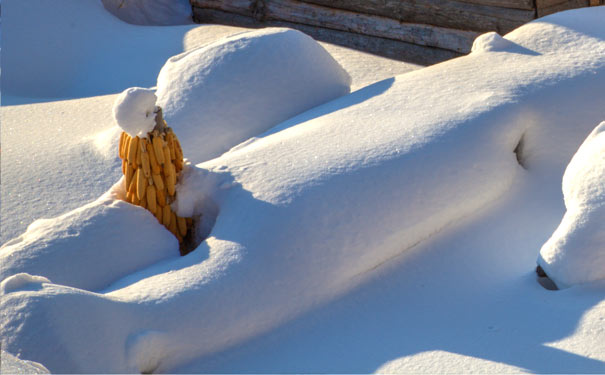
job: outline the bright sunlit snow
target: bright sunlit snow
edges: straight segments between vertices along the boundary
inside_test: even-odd
[[[559,13],[528,24],[503,37],[490,33],[478,37],[471,55],[393,77],[373,73],[369,57],[322,46],[297,31],[270,29],[232,35],[232,30],[202,26],[138,26],[121,22],[96,0],[38,1],[4,0],[5,12],[14,13],[3,22],[8,43],[3,43],[3,78],[2,177],[3,245],[0,249],[0,327],[2,346],[13,366],[27,366],[30,359],[55,372],[331,373],[530,372],[605,372],[604,285],[602,240],[603,139],[605,64],[604,6]],[[186,166],[177,189],[178,199],[173,206],[182,216],[203,215],[197,224],[200,243],[196,251],[180,258],[176,239],[145,210],[120,201],[124,194],[117,148],[119,124],[136,133],[146,130],[154,92],[193,164]],[[534,273],[538,254],[543,268],[564,291],[545,290]],[[348,94],[365,70],[370,77],[386,78]],[[29,58],[36,54],[49,54],[47,66]],[[52,23],[58,20],[73,22],[73,32]],[[183,42],[193,38],[199,43],[183,54]],[[53,50],[59,36],[67,52]],[[398,63],[375,60],[396,71]],[[130,86],[142,87],[126,95],[118,94]],[[40,30],[34,43],[26,32]],[[161,24],[149,18],[137,23]],[[48,98],[78,98],[53,102]],[[169,24],[181,23],[168,15]]]

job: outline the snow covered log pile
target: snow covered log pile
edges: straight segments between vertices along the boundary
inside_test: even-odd
[[[126,201],[147,209],[177,238],[180,244],[189,233],[192,225],[192,219],[181,217],[175,214],[171,207],[176,198],[176,185],[184,165],[183,153],[179,140],[170,127],[167,127],[162,115],[162,110],[155,105],[157,99],[152,90],[140,88],[131,88],[124,91],[116,100],[113,111],[117,124],[123,129],[119,143],[119,156],[122,160],[122,169]]]
[[[250,26],[285,26],[300,29],[318,39],[342,44],[394,58],[404,58],[414,52],[413,44],[431,48],[424,58],[428,62],[436,62],[470,52],[473,40],[482,32],[495,31],[502,35],[536,18],[567,9],[603,4],[602,0],[433,0],[424,1],[336,0],[190,0],[193,7],[194,21],[201,23],[223,23]],[[421,55],[413,57],[422,59]]]

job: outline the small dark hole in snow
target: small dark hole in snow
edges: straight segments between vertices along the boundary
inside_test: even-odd
[[[524,152],[524,142],[525,135],[526,134],[522,135],[517,144],[513,152],[515,153],[516,159],[519,165],[525,169],[527,169],[526,164],[526,162]]]
[[[539,264],[536,268],[537,279],[539,284],[544,288],[547,290],[558,290],[558,288],[555,283],[551,280]]]

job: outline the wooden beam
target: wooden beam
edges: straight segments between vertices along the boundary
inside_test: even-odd
[[[589,0],[536,0],[537,10],[537,16],[541,17],[561,11],[578,8],[584,7],[588,7],[590,5]]]
[[[244,0],[190,0],[194,7],[224,11],[252,17],[264,21],[283,21],[343,31],[396,40],[403,42],[451,50],[460,53],[468,53],[474,40],[479,33],[471,31],[458,30],[416,23],[404,23],[390,18],[356,13],[345,10],[334,9],[323,6],[292,0],[276,0],[266,1]]]
[[[403,22],[421,23],[463,30],[482,31],[480,32],[493,31],[504,34],[535,18],[535,11],[533,7],[533,0],[526,6],[530,9],[511,9],[457,1],[441,0],[406,1],[384,0],[299,0],[301,1],[355,12],[381,16],[396,19]]]
[[[251,17],[217,10],[194,7],[193,11],[194,21],[200,23],[207,23],[256,28],[271,26],[292,28],[304,32],[317,40],[346,47],[401,61],[423,65],[430,65],[445,61],[463,55],[453,51],[431,47],[421,46],[389,39],[330,29],[281,21],[268,21],[260,22]]]

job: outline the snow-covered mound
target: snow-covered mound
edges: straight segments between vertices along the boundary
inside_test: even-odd
[[[157,87],[158,105],[163,108],[165,119],[182,141],[185,156],[195,164],[218,156],[237,144],[268,129],[289,118],[306,110],[348,93],[350,89],[350,77],[321,45],[308,36],[298,31],[289,29],[267,28],[238,35],[215,42],[205,47],[170,58],[159,73]]]
[[[31,224],[25,233],[0,247],[0,281],[12,275],[25,272],[32,275],[41,275],[58,284],[89,290],[101,290],[124,275],[156,263],[164,258],[178,256],[178,244],[174,236],[158,223],[156,219],[143,209],[126,203],[113,196],[106,195],[91,203],[53,219],[40,219]],[[74,264],[74,258],[82,259]]]
[[[17,95],[29,97],[64,98],[90,96],[119,92],[131,86],[152,87],[159,72],[166,59],[183,51],[183,40],[186,33],[197,25],[176,26],[168,28],[160,26],[141,27],[125,23],[107,12],[99,0],[39,0],[35,1],[5,0],[2,4],[2,80],[1,84],[2,94]],[[131,0],[125,0],[125,5],[130,7]],[[155,1],[145,1],[140,4],[155,3]]]
[[[605,278],[605,121],[591,133],[574,156],[566,170],[563,180],[563,191],[567,210],[559,226],[540,251],[538,263],[559,288],[564,288],[576,284],[591,282]]]
[[[188,256],[168,260],[127,276],[99,294],[56,284],[41,283],[37,290],[9,290],[0,300],[3,347],[43,363],[54,372],[96,372],[167,371],[186,361],[237,345],[353,288],[371,276],[377,268],[464,217],[475,214],[491,204],[527,175],[543,176],[546,182],[561,178],[564,167],[593,126],[605,116],[600,94],[605,83],[605,32],[600,25],[605,9],[593,8],[552,16],[525,26],[506,36],[514,46],[482,49],[468,56],[381,82],[311,110],[281,124],[255,140],[189,170],[179,191],[179,214],[212,209],[215,222],[209,238]],[[69,262],[76,266],[85,259],[75,253]],[[42,321],[53,321],[53,329],[40,329]],[[65,246],[75,239],[65,236]]]
[[[152,1],[146,0],[102,0],[103,6],[111,13],[122,20],[129,23],[139,25],[175,25],[188,24],[192,23],[192,8],[189,0],[156,0]]]

